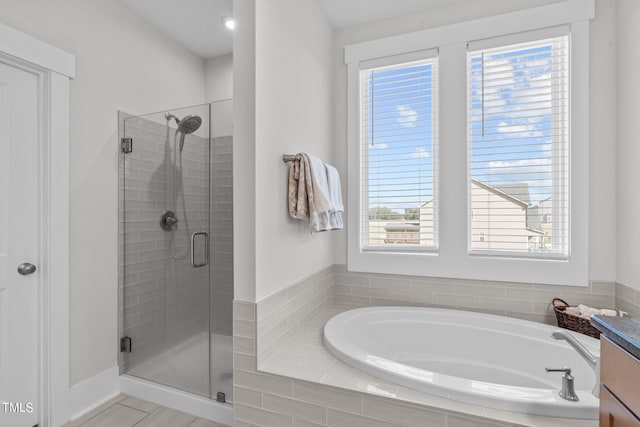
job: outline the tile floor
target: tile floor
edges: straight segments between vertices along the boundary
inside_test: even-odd
[[[64,427],[145,427],[149,426],[158,427],[229,427],[227,426],[204,419],[127,395],[122,394],[112,399],[74,421],[67,423]]]

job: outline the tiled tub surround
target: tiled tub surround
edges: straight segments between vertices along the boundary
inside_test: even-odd
[[[346,265],[335,265],[334,270],[335,303],[351,308],[372,306],[395,305],[424,306],[460,309],[507,316],[555,325],[556,321],[550,301],[555,297],[559,297],[571,304],[581,303],[602,308],[612,308],[616,305],[615,294],[616,288],[614,283],[593,281],[587,286],[564,286],[524,283],[501,282],[430,277],[419,277],[347,272]]]
[[[292,289],[309,287],[313,277],[326,274],[326,269],[256,304],[236,301],[234,307],[234,385],[235,393],[234,417],[236,426],[359,426],[493,426],[516,425],[543,426],[596,426],[597,422],[549,418],[496,410],[460,403],[411,390],[376,378],[345,365],[327,351],[322,342],[322,327],[327,320],[337,313],[356,307],[384,305],[436,306],[486,312],[554,324],[555,320],[550,303],[551,298],[558,296],[572,303],[587,303],[595,306],[614,307],[614,283],[593,282],[587,287],[560,286],[400,276],[347,272],[345,265],[335,265],[329,277],[329,304],[324,298],[304,299],[309,304],[308,313],[314,311],[318,314],[309,321],[301,322],[290,316],[296,294]]]
[[[349,307],[337,305],[329,306],[311,320],[283,345],[257,370],[255,338],[251,338],[251,326],[256,327],[256,304],[236,301],[234,305],[234,322],[242,322],[244,332],[234,328],[234,427],[260,426],[299,427],[325,426],[340,427],[364,426],[387,427],[427,426],[432,427],[491,427],[520,425],[549,427],[568,426],[597,427],[597,421],[569,420],[514,413],[465,404],[419,392],[376,378],[343,364],[326,350],[322,342],[322,329],[326,320]]]
[[[629,315],[640,318],[640,291],[618,283],[615,284],[615,300],[617,309],[627,312]]]
[[[289,339],[294,335],[309,321],[332,303],[334,293],[333,286],[334,271],[333,266],[329,266],[294,284],[260,301],[257,305],[257,336],[261,338],[257,342],[257,353],[258,363],[265,361]],[[237,324],[238,327],[242,326],[244,330],[249,329],[248,325]]]

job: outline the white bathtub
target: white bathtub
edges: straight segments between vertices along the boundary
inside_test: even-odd
[[[459,401],[499,409],[549,416],[588,419],[597,419],[599,400],[591,394],[597,378],[593,370],[566,342],[552,339],[550,335],[556,327],[505,317],[447,309],[402,307],[372,307],[347,311],[337,315],[328,321],[324,329],[324,341],[329,350],[342,361],[358,369],[378,377],[407,387]],[[560,373],[545,373],[545,367],[554,368],[570,367],[575,378],[575,386],[579,402],[570,402],[557,395],[562,383]],[[599,341],[580,334],[572,334],[595,355],[599,356]]]

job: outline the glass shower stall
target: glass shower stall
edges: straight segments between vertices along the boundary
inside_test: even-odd
[[[120,372],[226,403],[232,402],[233,206],[233,177],[232,100],[136,116],[119,112],[119,296]]]

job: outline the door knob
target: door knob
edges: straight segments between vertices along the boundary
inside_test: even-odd
[[[19,265],[17,268],[18,273],[22,275],[28,275],[32,274],[37,270],[36,266],[30,263],[26,262]]]

